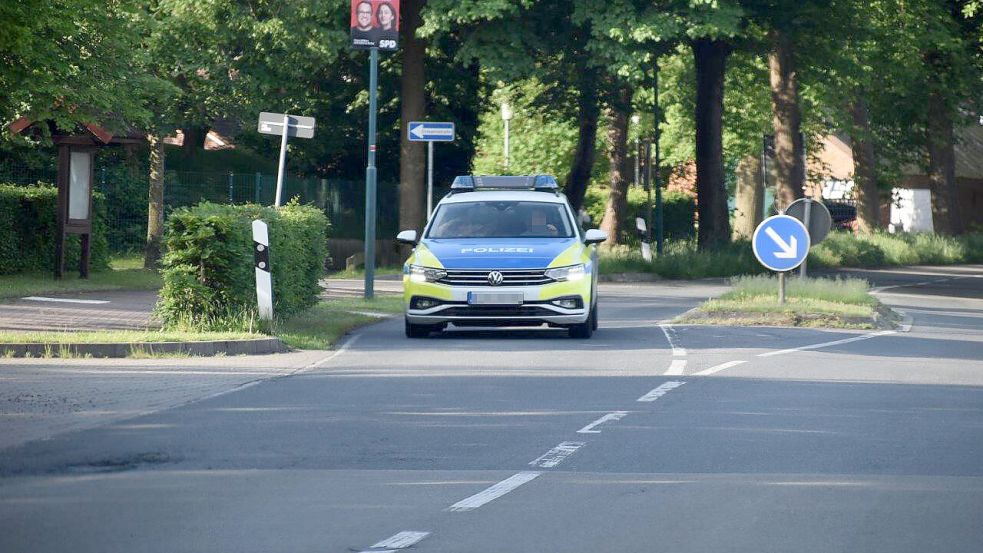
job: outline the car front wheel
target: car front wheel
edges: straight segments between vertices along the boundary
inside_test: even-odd
[[[404,319],[405,327],[405,334],[407,338],[426,338],[436,328],[430,325],[421,325],[410,323],[408,319]]]
[[[584,339],[589,339],[597,327],[597,312],[596,308],[592,308],[587,320],[583,323],[570,326],[568,331],[571,338]]]

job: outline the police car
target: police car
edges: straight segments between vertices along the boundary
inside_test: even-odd
[[[450,192],[436,207],[421,236],[413,229],[399,233],[397,241],[416,246],[403,267],[406,336],[421,339],[448,326],[548,326],[567,328],[571,337],[588,339],[597,327],[597,255],[595,245],[607,239],[606,232],[594,229],[582,231],[577,218],[553,177],[546,175],[527,176],[460,176],[455,179]]]

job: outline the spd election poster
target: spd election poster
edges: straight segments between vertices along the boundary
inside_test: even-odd
[[[398,45],[399,32],[399,0],[352,0],[351,7],[351,46],[355,49],[363,49],[378,48],[382,50],[396,50]]]

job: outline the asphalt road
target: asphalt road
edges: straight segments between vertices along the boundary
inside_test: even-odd
[[[590,341],[571,340],[561,331],[453,331],[429,340],[405,340],[401,321],[387,321],[356,332],[339,355],[314,370],[165,411],[0,451],[0,552],[311,552],[412,551],[457,553],[554,552],[980,552],[983,543],[983,266],[868,272],[883,301],[911,316],[910,332],[838,332],[803,329],[659,326],[722,288],[709,284],[603,285],[601,328]]]

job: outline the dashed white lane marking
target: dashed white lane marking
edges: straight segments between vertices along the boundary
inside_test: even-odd
[[[374,550],[383,549],[403,549],[414,545],[422,540],[429,535],[429,532],[413,531],[403,531],[373,545],[370,549]],[[373,551],[373,553],[384,553],[380,551]]]
[[[683,357],[687,355],[687,353],[685,349],[676,345],[675,339],[673,337],[675,330],[670,324],[660,324],[659,326],[666,337],[672,350],[672,355],[675,357]]]
[[[608,421],[618,421],[625,417],[629,413],[626,411],[618,411],[610,413],[603,416],[579,430],[576,432],[581,434],[596,433],[600,433],[600,430],[594,430],[594,428]]]
[[[768,357],[801,351],[817,349],[825,347],[849,343],[897,333],[892,330],[886,330],[839,340],[815,344],[782,350],[775,351],[758,354],[759,357]]]
[[[541,472],[520,472],[488,488],[483,491],[462,500],[450,506],[445,510],[453,512],[462,512],[474,510],[496,499],[505,495],[526,483],[530,482],[541,475]]]
[[[680,375],[684,374],[684,370],[687,364],[687,360],[673,360],[670,365],[668,369],[662,374],[667,375]]]
[[[535,460],[529,463],[531,466],[535,466],[541,468],[553,468],[579,449],[587,443],[585,442],[563,442]]]
[[[23,300],[45,302],[67,303],[84,304],[107,304],[111,302],[108,300],[88,300],[64,298],[54,298],[30,296],[21,298]]]
[[[719,364],[704,370],[694,373],[693,372],[693,376],[707,376],[721,371],[747,362],[744,360],[738,360],[736,361],[731,361]]]
[[[637,400],[639,402],[652,402],[663,396],[670,391],[683,385],[686,382],[678,381],[668,381],[644,395]]]

